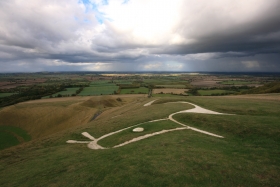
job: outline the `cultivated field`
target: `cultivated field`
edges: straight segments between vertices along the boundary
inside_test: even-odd
[[[23,86],[28,86],[37,84],[42,83],[46,81],[46,79],[30,79],[22,78],[24,79],[19,79],[12,81],[0,81],[0,89],[9,89],[18,87]]]
[[[67,96],[71,96],[71,95],[76,93],[76,91],[80,88],[76,87],[77,88],[73,87],[75,88],[66,88],[66,90],[64,91],[58,92],[52,95],[53,97],[57,97],[58,95],[62,95],[62,96],[66,95]]]
[[[198,93],[203,96],[217,94],[231,93],[235,93],[233,91],[229,91],[225,90],[216,89],[214,90],[198,90]]]
[[[159,88],[157,87],[164,88],[181,88],[182,89],[186,87],[185,85],[157,85],[155,87]]]
[[[109,95],[113,94],[117,91],[119,87],[113,84],[109,84],[107,83],[105,84],[101,83],[99,84],[91,84],[90,87],[85,87],[80,94],[77,95],[82,96],[100,95]]]
[[[255,84],[259,84],[259,82],[252,81],[248,82],[250,81],[235,80],[229,80],[225,81],[219,82],[220,84],[229,85],[246,85]]]
[[[121,89],[120,95],[121,94],[147,94],[148,92],[148,88],[144,87],[140,87],[138,88],[129,88]]]
[[[199,80],[191,82],[191,85],[201,87],[215,87],[220,85],[216,83],[218,82],[214,80]]]

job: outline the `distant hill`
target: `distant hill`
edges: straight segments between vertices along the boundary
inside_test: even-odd
[[[280,93],[280,81],[276,81],[276,82],[269,83],[259,87],[243,92],[243,93],[248,94],[256,94],[271,93]]]

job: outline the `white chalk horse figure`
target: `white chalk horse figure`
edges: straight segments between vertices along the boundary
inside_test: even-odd
[[[222,136],[218,135],[205,131],[192,127],[188,126],[173,119],[173,115],[181,113],[199,113],[204,114],[225,115],[232,115],[234,114],[230,114],[220,113],[202,108],[192,103],[181,101],[177,102],[171,102],[174,103],[183,103],[192,105],[194,108],[177,112],[175,113],[170,114],[168,118],[163,119],[159,119],[146,122],[135,125],[113,132],[104,135],[97,139],[92,136],[88,133],[83,131],[82,135],[90,139],[90,141],[84,141],[68,140],[67,143],[77,143],[88,144],[88,148],[93,149],[109,149],[104,147],[103,147],[98,144],[98,141],[114,134],[116,134],[124,130],[141,125],[141,124],[155,122],[157,121],[170,120],[182,126],[183,127],[166,130],[159,131],[154,133],[144,135],[130,140],[121,144],[117,145],[111,148],[113,148],[120,147],[146,138],[165,133],[173,131],[181,130],[185,130],[187,129],[191,130],[219,138],[225,138]],[[156,100],[154,100],[150,102],[145,104],[144,106],[149,106]]]

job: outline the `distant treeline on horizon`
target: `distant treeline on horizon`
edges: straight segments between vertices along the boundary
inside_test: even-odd
[[[153,74],[173,74],[178,73],[182,74],[186,73],[189,74],[193,73],[202,74],[207,74],[216,75],[214,74],[223,75],[280,75],[280,72],[217,72],[197,71],[192,71],[194,72],[188,71],[44,71],[42,72],[0,72],[0,74],[83,74],[87,73],[104,74],[148,74],[146,73]]]

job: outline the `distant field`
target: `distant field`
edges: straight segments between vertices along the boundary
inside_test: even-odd
[[[114,83],[119,84],[132,84],[132,81],[122,80],[114,80]]]
[[[9,84],[11,85],[7,85],[1,86],[1,89],[8,89],[15,88],[23,85],[21,84]]]
[[[108,80],[96,80],[98,81],[93,81],[90,83],[90,87],[92,85],[102,85],[113,84],[113,85],[115,84],[110,82],[112,81]]]
[[[14,94],[17,94],[15,93],[0,93],[0,98],[10,96]]]
[[[170,89],[166,88],[161,88],[163,89],[153,89],[153,94],[157,94],[162,93],[167,94],[165,93],[169,94],[167,93],[172,94],[170,93],[177,94],[186,94],[185,92],[189,90],[187,89],[176,89],[168,88]]]
[[[117,91],[119,87],[112,84],[108,85],[99,85],[101,86],[96,85],[92,85],[89,87],[85,87],[80,94],[77,95],[81,96],[96,95],[108,95],[113,94]]]
[[[122,89],[121,90],[120,94],[136,94],[140,93],[143,94],[147,94],[148,92],[148,88],[144,87],[139,87],[141,88],[136,88]]]
[[[190,83],[191,85],[201,87],[212,87],[217,86],[217,81],[211,80],[197,80],[199,81],[194,81]]]
[[[230,93],[235,93],[232,91],[224,90],[220,90],[219,89],[215,90],[198,90],[198,93],[203,96],[215,94]]]
[[[144,82],[145,83],[157,85],[184,85],[188,84],[188,81],[184,81],[176,79],[167,79],[161,78],[163,79],[145,79]]]
[[[57,96],[59,94],[63,96],[63,95],[67,95],[71,96],[71,95],[76,93],[76,92],[79,88],[80,87],[75,87],[73,88],[66,88],[66,91],[63,91],[53,94],[53,96]]]
[[[178,97],[178,95],[168,94],[169,93],[165,94],[153,94],[153,97]]]
[[[117,86],[113,83],[105,83],[101,84],[91,84],[88,86],[93,87],[102,87],[109,86],[107,87],[113,86]]]
[[[57,83],[59,82],[44,82],[46,83],[41,83],[36,85],[42,86],[55,85],[59,84]]]
[[[183,85],[156,85],[156,87],[170,88],[184,88],[187,86]]]
[[[247,81],[233,80],[226,80],[228,81],[223,81],[218,84],[231,85],[242,85],[255,84],[259,84],[259,82],[253,82]]]
[[[56,85],[64,83],[66,83],[66,81],[64,80],[54,80],[53,81],[37,84],[40,86],[41,86]],[[86,85],[89,83],[87,82],[73,82],[70,84]]]

